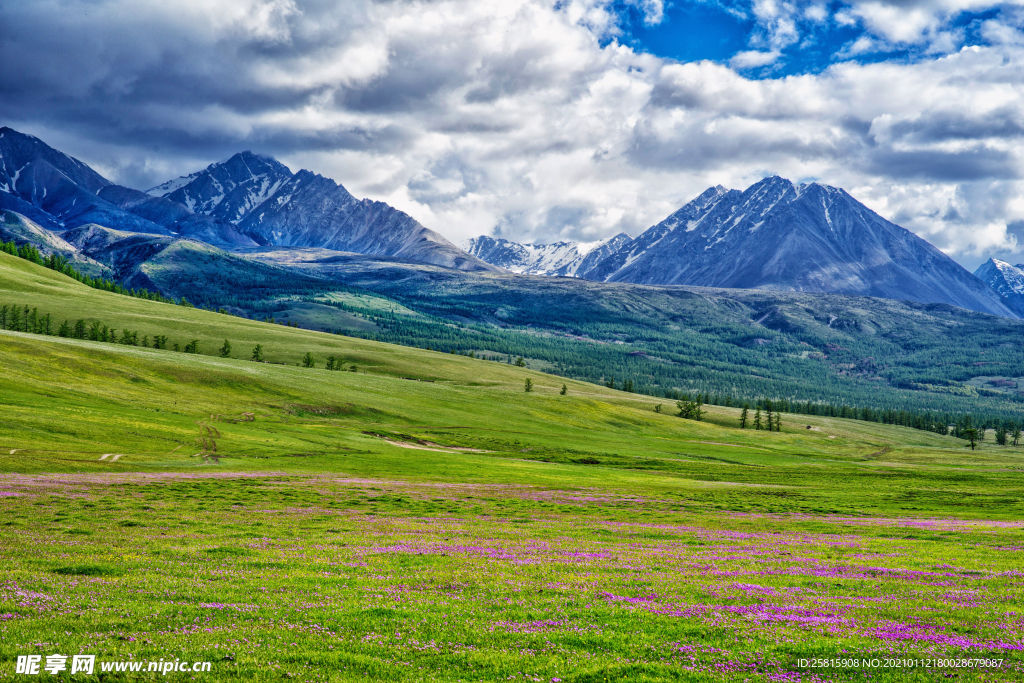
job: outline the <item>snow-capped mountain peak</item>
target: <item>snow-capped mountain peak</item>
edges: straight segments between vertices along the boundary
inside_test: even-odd
[[[499,238],[482,236],[468,240],[461,245],[466,251],[491,264],[518,273],[559,276],[584,277],[592,267],[631,240],[628,235],[621,233],[612,237],[593,242],[583,243],[565,241],[546,244],[522,244]]]
[[[1017,310],[946,255],[914,234],[880,217],[841,189],[814,182],[797,186],[785,178],[771,175],[740,191],[713,186],[635,239],[626,239],[601,259],[571,273],[592,280],[648,284],[829,292],[948,304],[1009,317]],[[554,259],[565,256],[562,245],[521,245],[491,238],[478,238],[469,245],[471,251],[490,263],[524,273],[563,274]],[[992,269],[1001,276],[1005,291],[1024,292],[1024,270],[1014,274],[1007,265]],[[1024,315],[1024,303],[1018,313]]]
[[[191,211],[239,225],[247,216],[275,193],[283,185],[294,177],[289,169],[274,158],[246,151],[234,155],[227,160],[212,164],[202,171],[175,179],[151,189],[147,193],[156,196],[161,196],[184,205]]]
[[[1000,295],[1006,304],[1020,315],[1024,316],[1024,264],[1011,265],[1010,263],[995,258],[991,258],[976,269],[974,274]]]
[[[169,194],[192,182],[196,178],[204,171],[199,171],[188,175],[169,180],[146,191],[147,194],[156,197],[164,197]]]

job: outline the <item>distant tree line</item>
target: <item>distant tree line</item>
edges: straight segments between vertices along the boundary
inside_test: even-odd
[[[43,335],[144,347],[162,350],[170,350],[193,354],[201,354],[199,339],[190,339],[183,344],[169,340],[167,335],[156,334],[140,336],[139,331],[125,328],[119,330],[96,319],[79,319],[73,322],[66,319],[58,325],[51,314],[39,312],[38,308],[22,304],[2,304],[0,308],[0,329]],[[348,364],[340,357],[332,355],[327,357],[325,366],[327,370],[357,372],[359,368],[353,364]],[[255,344],[249,360],[259,362],[266,361],[263,344]],[[217,353],[221,357],[230,358],[233,346],[226,338]],[[312,353],[306,352],[301,361],[302,366],[315,369],[316,363]]]
[[[1023,395],[961,386],[971,375],[962,366],[977,366],[977,346],[997,365],[1016,368],[1024,364],[1024,353],[981,335],[945,343],[912,364],[914,368],[934,366],[930,378],[915,369],[918,385],[904,382],[901,368],[877,368],[865,357],[877,351],[869,348],[853,351],[836,346],[829,350],[830,362],[854,367],[839,372],[825,361],[802,359],[792,342],[776,341],[753,351],[745,341],[750,334],[712,316],[683,322],[696,327],[671,334],[646,329],[642,340],[625,335],[633,321],[626,318],[603,320],[572,319],[572,310],[561,309],[549,314],[546,327],[563,328],[572,338],[511,327],[512,320],[504,320],[508,327],[432,317],[431,313],[477,317],[494,314],[491,300],[449,305],[445,297],[459,294],[451,291],[429,298],[405,295],[397,289],[369,292],[373,297],[389,296],[415,311],[418,315],[310,298],[307,302],[336,307],[375,325],[374,330],[323,328],[327,332],[433,350],[441,350],[493,360],[522,357],[545,362],[544,371],[640,394],[679,400],[684,393],[701,393],[707,403],[724,403],[729,396],[734,406],[770,399],[781,403],[781,412],[836,416],[928,429],[928,421],[970,413],[984,416],[981,420],[1022,419]],[[854,374],[876,372],[893,373],[892,383],[860,381]],[[598,342],[600,338],[620,338],[629,346]],[[775,337],[769,329],[757,333]]]
[[[58,325],[50,313],[40,313],[37,307],[14,304],[0,305],[0,329],[44,335],[134,346],[151,347],[157,349],[168,349],[168,339],[166,335],[153,335],[152,339],[147,335],[140,337],[138,331],[125,328],[120,330],[96,320],[77,319],[74,323],[66,319]],[[184,353],[199,353],[199,340],[189,340],[184,347]],[[170,346],[176,351],[181,351],[181,345],[174,341]]]

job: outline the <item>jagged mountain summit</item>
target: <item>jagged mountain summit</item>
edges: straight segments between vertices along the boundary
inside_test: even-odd
[[[620,234],[595,251],[602,259],[587,255],[588,263],[576,265],[572,243],[524,245],[488,237],[475,238],[468,243],[470,252],[493,264],[518,272],[551,275],[571,274],[591,280],[653,285],[671,285],[832,293],[947,304],[996,315],[1015,317],[1024,313],[925,240],[879,216],[839,188],[813,183],[798,186],[778,176],[764,179],[743,191],[714,186],[633,240]]]
[[[275,159],[245,151],[204,170],[160,185],[147,193],[114,184],[82,162],[53,149],[36,137],[0,127],[0,210],[11,210],[49,231],[59,233],[82,226],[100,226],[119,231],[192,239],[226,249],[254,248],[261,245],[317,247],[373,255],[392,256],[466,270],[494,271],[498,269],[468,254],[402,212],[382,202],[356,199],[335,182],[304,170],[295,175]]]
[[[522,244],[499,238],[482,236],[470,239],[462,245],[467,252],[493,265],[518,273],[588,278],[587,273],[610,255],[633,240],[624,233],[620,233],[612,237],[594,243],[558,242],[547,244]]]
[[[36,137],[4,127],[0,129],[0,208],[16,212],[47,229],[57,231],[89,223],[100,223],[117,229],[160,234],[170,234],[166,228],[118,207],[98,196],[101,191],[114,184],[83,163],[50,147]]]
[[[424,227],[409,215],[382,202],[355,198],[340,184],[304,169],[293,175],[284,165],[270,157],[242,152],[223,162],[212,164],[203,171],[165,183],[148,191],[150,195],[177,202],[200,214],[233,223],[240,233],[264,246],[311,247],[373,255],[397,257],[465,270],[497,270],[493,266],[463,251],[435,232]]]
[[[199,239],[214,245],[229,247],[256,247],[256,242],[238,232],[232,224],[203,215],[195,214],[184,205],[112,183],[85,164],[50,147],[36,137],[4,128],[0,130],[0,208],[15,212],[51,232],[59,233],[85,225],[100,225],[120,231]]]
[[[976,269],[974,274],[1002,297],[1003,301],[1018,314],[1024,317],[1024,264],[1013,265],[995,258],[991,258]]]
[[[264,202],[293,176],[288,168],[273,158],[246,151],[235,155],[223,162],[212,164],[202,171],[163,184],[147,191],[150,195],[166,198],[184,205],[191,211],[237,224],[253,209]]]
[[[997,315],[1018,317],[987,285],[929,243],[909,231],[882,218],[841,189],[815,183],[797,186],[781,177],[769,177],[741,192],[720,187],[711,188],[610,256],[589,273],[589,279],[618,282],[837,293],[946,304]]]

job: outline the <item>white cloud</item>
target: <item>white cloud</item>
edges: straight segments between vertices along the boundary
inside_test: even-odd
[[[777,50],[769,51],[762,51],[753,50],[740,52],[733,56],[728,63],[735,69],[746,69],[766,66],[777,62],[781,56],[781,52]]]
[[[57,11],[57,0],[0,6],[1,117],[131,185],[148,186],[248,148],[274,154],[294,169],[304,167],[336,179],[356,194],[390,202],[455,241],[499,228],[506,237],[528,241],[602,238],[623,230],[636,235],[712,184],[743,188],[768,173],[834,184],[969,263],[989,251],[1017,248],[1005,225],[1024,220],[1024,114],[1021,34],[1013,17],[989,19],[983,27],[992,43],[908,63],[840,63],[819,74],[755,80],[736,71],[776,64],[798,16],[822,21],[811,3],[762,2],[754,8],[766,28],[759,47],[737,55],[730,67],[710,62],[676,63],[633,51],[616,41],[617,20],[609,5],[598,0],[571,0],[557,5],[537,0],[336,3],[292,0],[161,3],[98,0]],[[931,42],[946,25],[922,19],[905,30],[894,28],[900,16],[947,16],[962,5],[922,1],[874,12],[875,34],[848,48],[850,55],[925,36]],[[664,11],[659,2],[636,3],[652,22]],[[849,21],[868,22],[867,4],[849,7]]]

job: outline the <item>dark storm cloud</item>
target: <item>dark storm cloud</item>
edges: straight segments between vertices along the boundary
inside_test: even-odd
[[[984,148],[952,153],[934,150],[896,151],[886,148],[872,153],[867,171],[903,179],[920,179],[953,182],[974,181],[990,179],[1005,180],[1020,178],[1019,166],[1008,152]]]
[[[358,26],[359,12],[338,12],[334,3],[306,3],[302,13],[289,2],[260,2],[216,3],[181,3],[176,6],[108,1],[59,3],[43,2],[0,5],[0,111],[0,120],[74,132],[82,138],[110,144],[110,164],[132,168],[131,156],[145,150],[159,150],[167,161],[175,156],[219,158],[243,147],[260,147],[274,154],[313,149],[392,149],[407,139],[399,126],[382,122],[379,126],[332,126],[310,130],[260,121],[260,116],[304,107],[340,84],[329,79],[303,79],[302,71],[333,58]],[[202,24],[204,17],[220,25]]]
[[[894,124],[889,131],[892,136],[910,144],[925,144],[953,140],[976,140],[992,138],[1018,138],[1024,135],[1024,114],[1017,107],[1003,107],[994,111],[972,116],[966,112],[942,112]]]

